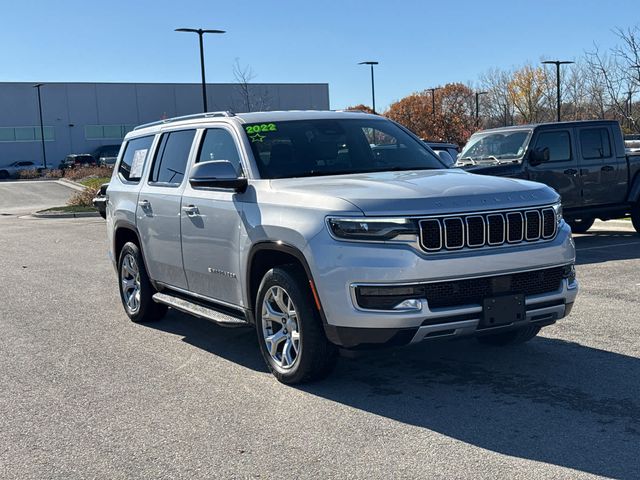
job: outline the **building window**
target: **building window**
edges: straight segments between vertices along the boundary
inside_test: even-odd
[[[41,133],[40,126],[21,126],[19,127],[0,127],[0,142],[28,142],[41,141]],[[45,141],[55,141],[55,129],[51,126],[44,126]]]
[[[134,129],[135,125],[127,125],[122,124],[118,125],[85,125],[85,138],[88,140],[117,139],[122,139],[126,134]]]

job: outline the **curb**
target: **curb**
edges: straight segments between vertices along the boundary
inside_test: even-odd
[[[61,178],[56,180],[56,182],[63,185],[76,190],[80,191],[84,191],[86,188],[85,186],[81,184],[67,179]]]
[[[49,219],[53,218],[57,219],[74,218],[83,218],[100,217],[100,215],[97,211],[95,212],[88,212],[66,213],[47,213],[35,212],[31,214],[32,217],[37,218],[42,218]]]

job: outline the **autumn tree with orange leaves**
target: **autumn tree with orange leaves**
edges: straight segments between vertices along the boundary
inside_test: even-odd
[[[473,94],[470,88],[460,83],[452,83],[440,88],[435,91],[435,113],[433,109],[433,104],[431,91],[427,90],[410,95],[392,104],[384,115],[410,129],[422,138],[433,141],[448,141],[462,146],[472,133],[476,131],[475,118],[471,115]]]

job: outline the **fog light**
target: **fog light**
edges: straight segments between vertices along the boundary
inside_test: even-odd
[[[420,311],[422,308],[421,300],[417,299],[406,299],[393,307],[393,310],[410,311]]]
[[[566,265],[563,270],[563,277],[567,279],[569,286],[573,285],[575,283],[576,277],[575,265],[573,264],[569,264],[571,265]]]

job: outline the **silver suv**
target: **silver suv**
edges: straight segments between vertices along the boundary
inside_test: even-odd
[[[458,169],[446,169],[432,150],[402,126],[378,116],[360,113],[299,111],[234,114],[222,112],[177,118],[139,127],[125,137],[106,195],[106,214],[111,258],[117,271],[122,302],[128,316],[137,323],[161,319],[168,306],[227,326],[254,325],[265,362],[280,382],[295,383],[319,378],[332,371],[339,347],[351,349],[384,345],[402,345],[474,334],[483,344],[502,345],[530,340],[544,327],[569,314],[577,293],[571,230],[562,218],[558,193],[546,186],[532,182],[470,174]]]

